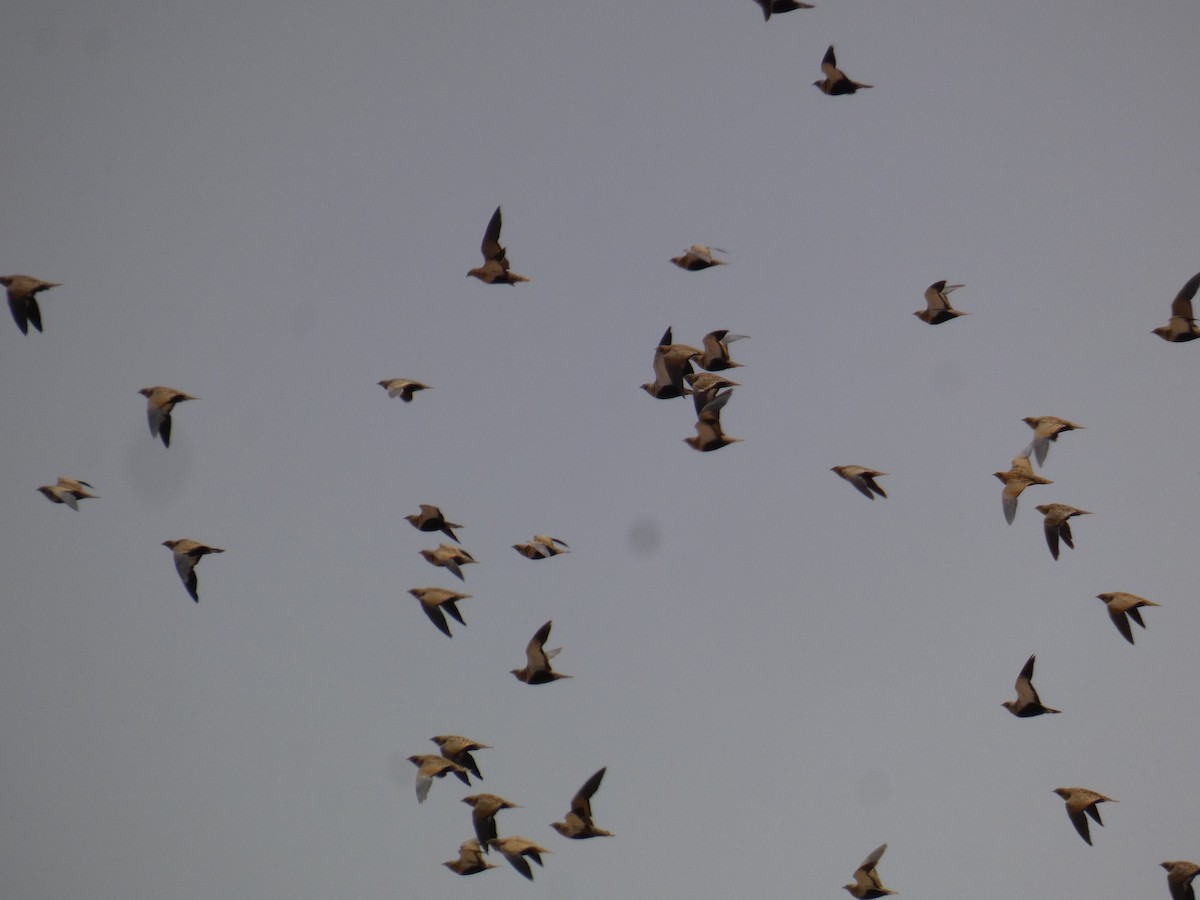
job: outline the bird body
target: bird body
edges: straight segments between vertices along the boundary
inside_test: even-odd
[[[420,531],[425,532],[441,531],[457,543],[459,540],[451,529],[464,527],[459,524],[447,521],[441,511],[435,506],[427,504],[420,504],[420,512],[417,514],[407,515],[403,518]]]
[[[562,821],[550,824],[559,834],[572,839],[584,839],[601,836],[612,836],[611,832],[596,827],[592,819],[590,800],[598,789],[606,771],[606,766],[592,775],[572,798],[570,809]]]
[[[497,836],[495,817],[503,809],[520,808],[518,804],[513,803],[495,794],[484,793],[465,797],[461,800],[472,807],[472,820],[476,835],[485,852],[490,849],[491,843]]]
[[[730,368],[739,367],[742,365],[731,360],[729,352],[728,344],[735,341],[746,339],[747,335],[730,334],[727,330],[721,329],[706,334],[703,340],[703,350],[699,363],[702,368],[709,372],[721,371]]]
[[[511,674],[524,683],[533,685],[544,684],[560,679],[573,677],[553,671],[549,661],[561,652],[561,648],[546,650],[544,646],[552,626],[552,619],[541,626],[527,644],[526,651],[526,666],[520,669],[511,670]]]
[[[874,86],[856,82],[847,77],[837,66],[834,46],[830,44],[824,56],[821,67],[826,77],[812,83],[827,95],[839,95],[854,94],[860,89],[866,89]]]
[[[79,511],[78,501],[87,498],[99,499],[99,496],[87,491],[94,486],[86,482],[60,475],[55,485],[41,485],[36,489],[54,504],[65,504],[74,510]]]
[[[1044,532],[1049,549],[1054,559],[1059,559],[1059,543],[1060,539],[1069,547],[1074,549],[1073,539],[1069,523],[1069,519],[1075,516],[1086,515],[1091,513],[1060,503],[1038,505],[1036,509],[1044,514]]]
[[[945,280],[934,282],[925,292],[924,296],[928,308],[913,313],[916,317],[929,324],[934,325],[943,323],[968,314],[953,308],[948,299],[950,293],[966,285],[963,284],[947,284]]]
[[[477,278],[487,284],[505,284],[514,285],[519,282],[528,282],[529,278],[511,272],[505,249],[499,242],[502,223],[501,207],[497,207],[488,224],[481,246],[481,252],[484,258],[484,265],[468,270],[467,276]]]
[[[772,14],[780,14],[800,9],[809,9],[814,8],[813,5],[795,0],[754,0],[761,8],[763,13],[764,21],[769,21]]]
[[[443,862],[443,865],[458,874],[463,876],[475,874],[497,866],[486,861],[479,842],[474,839],[470,839],[460,844],[459,859]]]
[[[876,867],[887,848],[886,843],[876,849],[868,856],[854,873],[855,882],[843,886],[851,895],[861,900],[873,900],[896,892],[884,887],[876,871]]]
[[[482,780],[482,776],[472,753],[482,749],[490,749],[490,746],[458,735],[438,735],[430,739],[439,747],[441,755],[466,769],[477,778]]]
[[[713,252],[727,252],[717,248],[712,248],[705,245],[694,244],[680,256],[673,257],[670,261],[679,267],[688,271],[698,271],[716,266],[729,264],[725,261],[714,257]]]
[[[210,554],[217,554],[225,552],[223,549],[209,546],[189,539],[163,541],[162,545],[172,549],[176,570],[193,600],[198,604],[198,580],[194,570],[196,565],[202,556]]]
[[[432,565],[446,568],[453,574],[461,580],[465,580],[461,569],[462,565],[470,564],[477,562],[464,548],[443,543],[434,549],[423,549],[418,552]]]
[[[1098,593],[1097,598],[1105,602],[1109,616],[1115,627],[1130,644],[1134,644],[1132,629],[1129,623],[1131,619],[1142,628],[1146,627],[1139,611],[1141,607],[1161,605],[1138,596],[1124,592]]]
[[[525,859],[527,857],[542,866],[541,854],[547,854],[551,851],[542,848],[532,841],[518,836],[510,836],[501,838],[494,838],[489,843],[498,849],[509,863],[521,874],[529,880],[534,880],[531,868]]]
[[[850,483],[861,493],[873,501],[876,494],[886,499],[887,495],[874,479],[886,475],[887,473],[856,465],[833,466],[831,470]]]
[[[448,774],[452,773],[465,784],[470,784],[466,769],[440,755],[432,754],[421,754],[408,757],[409,761],[418,767],[415,785],[418,802],[423,803],[427,797],[434,778],[443,778]]]
[[[141,389],[139,393],[147,398],[147,416],[151,434],[160,438],[164,447],[169,447],[172,425],[171,413],[178,402],[200,399],[167,386],[155,386]]]
[[[1022,420],[1034,430],[1034,437],[1032,442],[1025,450],[1022,455],[1028,458],[1031,452],[1035,454],[1039,466],[1043,465],[1048,453],[1049,443],[1057,441],[1059,435],[1064,432],[1074,430],[1083,430],[1084,426],[1053,416],[1042,416],[1038,417],[1026,417]]]
[[[696,435],[683,438],[685,442],[695,450],[703,452],[710,452],[736,442],[741,442],[742,438],[730,437],[724,433],[720,419],[721,411],[732,396],[732,390],[728,389],[718,394],[698,409],[698,418],[695,424]]]
[[[1153,333],[1169,342],[1186,342],[1200,338],[1200,327],[1196,322],[1193,311],[1193,299],[1200,285],[1200,273],[1196,273],[1179,291],[1171,306],[1171,317],[1167,326],[1163,326],[1153,329]]]
[[[1176,860],[1178,861],[1167,861],[1160,864],[1163,868],[1167,870],[1168,884],[1172,900],[1195,900],[1192,881],[1200,872],[1200,866],[1190,861]]]
[[[1060,710],[1047,707],[1042,704],[1037,692],[1032,683],[1035,661],[1035,655],[1031,655],[1023,667],[1015,683],[1018,698],[1014,701],[1005,701],[1001,704],[1017,717],[1032,717],[1044,714],[1058,714]]]
[[[30,323],[40,333],[43,329],[40,308],[36,299],[37,293],[57,287],[60,283],[44,281],[29,276],[16,274],[18,275],[0,276],[0,284],[6,288],[7,298],[13,318],[23,334],[27,334]]]
[[[405,403],[411,402],[416,391],[430,389],[429,385],[414,380],[403,378],[395,378],[382,380],[376,383],[387,390],[389,398],[399,397]]]
[[[1010,525],[1014,521],[1018,504],[1018,499],[1023,490],[1030,485],[1053,484],[1052,480],[1047,479],[1034,473],[1028,456],[1018,456],[1013,459],[1009,470],[1005,472],[997,472],[993,475],[1004,483],[1002,494],[1002,505],[1006,520]]]
[[[1101,802],[1117,802],[1111,798],[1093,791],[1081,787],[1065,788],[1055,788],[1054,792],[1065,800],[1068,815],[1076,830],[1086,843],[1092,845],[1087,819],[1089,815],[1098,825],[1103,825],[1096,805]]]
[[[409,593],[418,599],[422,609],[433,624],[444,634],[448,637],[453,637],[443,612],[449,613],[453,618],[465,626],[465,621],[456,606],[457,602],[466,599],[470,599],[472,595],[467,595],[446,589],[434,587],[409,589]]]

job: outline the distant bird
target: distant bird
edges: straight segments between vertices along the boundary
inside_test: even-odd
[[[486,861],[483,855],[479,842],[474,839],[470,839],[460,844],[459,859],[443,862],[443,865],[461,876],[476,874],[496,866]]]
[[[704,370],[712,372],[741,366],[742,364],[732,361],[729,354],[728,344],[735,341],[745,339],[750,336],[731,334],[726,330],[722,329],[707,333],[703,340],[703,352],[699,364]]]
[[[674,257],[669,260],[681,268],[690,271],[699,271],[710,267],[727,264],[727,262],[713,256],[714,250],[721,253],[728,252],[717,248],[712,248],[705,245],[693,244],[684,254]]]
[[[1047,479],[1034,473],[1028,456],[1018,456],[1013,459],[1010,470],[1003,472],[997,472],[993,475],[1004,483],[1002,494],[1002,505],[1006,520],[1010,525],[1014,521],[1017,510],[1019,496],[1028,485],[1038,485],[1053,484],[1052,480]]]
[[[543,559],[563,553],[570,552],[568,544],[552,536],[539,534],[534,536],[530,542],[520,543],[512,545],[518,552],[530,559]]]
[[[1135,644],[1129,620],[1131,619],[1142,628],[1146,627],[1141,617],[1140,608],[1148,606],[1159,606],[1160,604],[1126,592],[1111,592],[1096,595],[1107,605],[1109,616],[1116,628],[1130,644]]]
[[[224,553],[224,549],[208,546],[190,539],[164,540],[161,544],[172,550],[176,570],[193,600],[198,604],[198,581],[194,568],[203,555]]]
[[[833,45],[830,45],[825,54],[821,66],[822,70],[826,75],[825,79],[813,82],[822,92],[828,95],[837,95],[852,94],[859,90],[874,87],[871,85],[855,82],[848,78],[842,71],[838,69]]]
[[[724,433],[720,419],[720,413],[731,397],[733,392],[729,389],[717,394],[698,411],[698,418],[695,424],[696,435],[683,438],[685,442],[695,450],[703,452],[710,452],[736,442],[741,442],[742,438],[730,437]]]
[[[497,848],[511,865],[526,878],[533,881],[533,874],[529,865],[525,860],[525,856],[542,866],[541,855],[551,852],[526,839],[518,836],[491,839],[491,845]]]
[[[1091,817],[1097,824],[1103,825],[1096,805],[1101,802],[1118,802],[1109,797],[1080,787],[1066,788],[1055,788],[1054,792],[1065,800],[1068,815],[1076,830],[1088,845],[1092,845],[1086,815]]]
[[[781,14],[799,9],[808,9],[815,8],[811,4],[800,2],[797,0],[754,0],[761,7],[765,21],[769,21],[772,14]]]
[[[86,490],[94,487],[89,483],[64,476],[59,476],[56,484],[39,486],[36,490],[42,493],[47,499],[56,504],[66,504],[75,511],[79,511],[78,501],[87,498],[99,499],[98,495],[90,493]]]
[[[612,836],[611,832],[595,827],[592,818],[590,799],[598,789],[606,771],[606,766],[593,774],[573,797],[569,811],[561,822],[553,822],[552,827],[560,834],[571,839],[585,839],[600,836]]]
[[[434,778],[443,778],[448,774],[452,773],[465,784],[470,784],[469,777],[465,768],[439,755],[431,754],[421,754],[408,757],[409,761],[418,767],[415,785],[416,793],[419,803],[423,803],[428,795]]]
[[[475,563],[475,559],[463,548],[448,544],[442,543],[435,549],[420,549],[420,554],[432,565],[446,568],[461,580],[465,580],[460,566]]]
[[[1193,314],[1193,299],[1200,287],[1200,273],[1197,273],[1182,287],[1171,305],[1171,316],[1168,325],[1153,329],[1153,333],[1170,342],[1187,342],[1200,337],[1200,331]]]
[[[495,817],[503,809],[521,808],[518,805],[494,794],[485,793],[463,797],[462,802],[472,806],[472,821],[476,835],[485,852],[489,850],[491,841],[497,837],[497,831]]]
[[[1036,509],[1044,514],[1044,531],[1047,543],[1054,559],[1059,559],[1059,538],[1069,547],[1075,549],[1069,523],[1069,519],[1075,516],[1091,514],[1086,511],[1077,509],[1065,504],[1057,503],[1038,505]]]
[[[693,372],[691,361],[704,353],[700,349],[685,344],[668,344],[656,346],[653,363],[655,381],[640,386],[655,399],[669,399],[684,396],[692,392],[684,386],[684,378]]]
[[[414,380],[402,378],[395,378],[388,380],[382,380],[376,383],[387,390],[389,398],[399,397],[405,403],[411,402],[416,391],[430,389],[430,386]]]
[[[913,313],[916,317],[929,324],[934,325],[943,323],[960,316],[968,315],[967,313],[954,309],[950,303],[947,295],[966,285],[962,284],[947,284],[945,280],[934,282],[925,292],[924,296],[928,308]]]
[[[1195,900],[1192,881],[1200,872],[1200,866],[1192,862],[1180,860],[1176,861],[1167,861],[1160,864],[1163,868],[1167,870],[1168,884],[1172,900]]]
[[[470,599],[472,595],[467,595],[446,589],[434,587],[409,589],[409,593],[418,599],[422,609],[433,624],[444,634],[448,637],[452,637],[449,627],[442,610],[448,613],[456,620],[465,626],[466,624],[456,605],[461,600]]]
[[[876,867],[887,848],[886,843],[876,849],[868,856],[854,873],[854,883],[842,886],[852,895],[860,900],[873,900],[896,892],[884,887],[876,871]]]
[[[441,511],[435,506],[421,503],[419,514],[408,515],[404,517],[407,521],[420,531],[425,532],[441,531],[455,541],[459,541],[452,529],[464,527],[459,524],[447,521]]]
[[[172,388],[163,386],[142,388],[139,393],[147,398],[147,414],[151,435],[159,437],[165,447],[169,447],[172,424],[171,413],[177,403],[197,399],[198,398]]]
[[[13,318],[23,334],[28,334],[28,327],[31,322],[39,333],[43,330],[40,310],[36,297],[37,293],[59,286],[60,283],[43,281],[29,276],[19,275],[0,276],[0,284],[6,288],[8,302]]]
[[[478,779],[482,780],[482,776],[471,752],[483,749],[491,749],[491,746],[457,735],[439,735],[429,739],[438,746],[442,756],[463,767]]]
[[[1035,655],[1031,655],[1023,667],[1015,683],[1018,698],[1014,701],[1005,701],[1001,704],[1017,717],[1032,717],[1044,714],[1058,714],[1060,710],[1047,707],[1042,704],[1036,690],[1032,684],[1032,680],[1035,663]]]
[[[481,246],[484,263],[481,267],[471,269],[467,272],[468,277],[473,276],[488,284],[513,284],[530,281],[527,277],[510,272],[505,248],[499,244],[502,221],[501,207],[497,207],[488,224]]]
[[[692,396],[698,420],[707,406],[716,399],[721,390],[740,386],[740,384],[729,379],[718,373],[708,372],[686,374],[685,379],[692,388]]]
[[[875,482],[875,478],[885,476],[887,473],[871,469],[858,465],[833,466],[831,470],[850,483],[861,493],[873,501],[876,494],[886,499],[887,496],[883,489]]]
[[[1074,430],[1083,430],[1084,426],[1053,416],[1042,416],[1038,417],[1024,417],[1023,421],[1034,430],[1034,438],[1030,445],[1021,454],[1027,458],[1032,450],[1039,466],[1043,465],[1048,453],[1049,443],[1057,441],[1059,435],[1064,432]]]
[[[540,627],[528,643],[526,649],[526,667],[510,671],[520,681],[533,685],[545,684],[560,679],[573,677],[552,671],[550,660],[559,654],[562,648],[545,650],[544,645],[548,638],[552,625],[552,619]]]

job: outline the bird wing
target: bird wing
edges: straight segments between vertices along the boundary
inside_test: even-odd
[[[1040,705],[1040,701],[1031,680],[1033,676],[1035,656],[1031,656],[1022,669],[1015,684],[1017,694],[1018,706],[1023,707],[1035,703]]]
[[[552,626],[552,620],[542,625],[527,644],[526,651],[527,665],[531,672],[539,670],[546,671],[550,670],[549,655],[543,650]]]
[[[1171,312],[1172,317],[1182,317],[1190,323],[1194,322],[1192,301],[1200,285],[1200,273],[1197,273],[1182,287],[1172,303]]]
[[[490,220],[481,244],[481,251],[485,260],[495,260],[504,263],[505,249],[500,245],[499,240],[502,224],[501,208],[497,207]]]
[[[599,770],[590,777],[574,796],[571,802],[571,811],[587,820],[591,819],[590,799],[598,789],[606,771],[606,767]]]

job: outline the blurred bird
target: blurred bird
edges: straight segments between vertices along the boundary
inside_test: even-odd
[[[761,7],[765,21],[769,21],[772,14],[781,14],[799,9],[809,9],[814,8],[813,5],[801,2],[797,0],[754,0]]]
[[[874,493],[886,499],[887,496],[883,489],[878,486],[874,479],[888,474],[858,465],[833,466],[831,470],[850,483],[860,492],[872,500],[876,499]]]
[[[548,535],[535,535],[531,541],[512,545],[518,552],[530,559],[543,559],[563,553],[570,552],[569,547],[565,542]]]
[[[171,413],[177,403],[191,400],[200,399],[169,387],[155,386],[141,389],[137,392],[147,398],[147,414],[151,435],[159,437],[165,447],[169,447],[172,424]]]
[[[838,69],[833,45],[830,45],[825,54],[821,66],[822,70],[826,75],[825,79],[813,82],[822,92],[828,95],[854,94],[857,90],[874,87],[871,85],[855,82],[848,78],[842,71]]]
[[[559,679],[573,677],[552,671],[550,660],[559,654],[562,648],[545,651],[544,646],[552,626],[552,620],[542,625],[528,643],[526,649],[527,662],[525,668],[510,670],[518,680],[533,685],[545,684]]]
[[[449,626],[443,614],[443,609],[455,619],[465,626],[465,621],[456,606],[458,601],[470,599],[472,595],[467,595],[446,589],[434,587],[409,589],[409,593],[419,600],[422,609],[433,624],[444,634],[448,637],[452,637]]]
[[[1098,598],[1105,602],[1111,620],[1117,629],[1130,644],[1135,644],[1129,620],[1131,619],[1142,628],[1146,627],[1142,619],[1139,608],[1149,606],[1159,606],[1160,604],[1126,592],[1112,592],[1097,594]]]
[[[490,849],[490,842],[497,837],[495,818],[499,811],[506,809],[519,808],[520,806],[494,794],[485,793],[463,797],[462,802],[472,806],[472,821],[476,835],[485,852]]]
[[[1092,845],[1086,815],[1091,817],[1097,824],[1103,825],[1096,805],[1101,802],[1118,802],[1109,797],[1080,787],[1066,788],[1059,787],[1053,791],[1065,800],[1068,815],[1076,830],[1088,845]]]
[[[692,388],[692,396],[697,417],[700,417],[705,407],[715,400],[722,389],[740,386],[740,384],[732,381],[720,374],[708,372],[686,374],[685,379]]]
[[[435,506],[421,503],[419,514],[407,515],[403,517],[419,531],[426,532],[440,531],[456,541],[460,541],[451,529],[464,527],[459,524],[446,521],[441,511]]]
[[[441,755],[466,769],[478,779],[483,778],[471,752],[483,749],[491,749],[491,746],[457,735],[438,735],[430,739],[439,747]]]
[[[1200,872],[1200,866],[1192,862],[1180,860],[1176,861],[1167,861],[1160,864],[1163,868],[1167,870],[1168,884],[1172,900],[1195,900],[1192,881]]]
[[[683,269],[690,271],[697,271],[720,265],[727,265],[726,261],[718,259],[713,256],[713,251],[724,253],[720,248],[712,248],[705,245],[694,244],[682,255],[671,258],[671,262]]]
[[[1036,690],[1032,684],[1032,680],[1035,663],[1035,655],[1031,655],[1019,674],[1015,684],[1018,698],[1014,701],[1005,701],[1001,704],[1017,717],[1031,717],[1046,714],[1058,714],[1060,710],[1047,707],[1042,704]]]
[[[1059,559],[1059,538],[1069,547],[1075,549],[1069,523],[1071,517],[1090,514],[1089,512],[1077,509],[1062,503],[1038,505],[1036,509],[1044,514],[1044,531],[1047,543],[1054,559]]]
[[[887,848],[886,843],[876,849],[868,856],[854,873],[855,882],[842,887],[859,900],[873,900],[896,892],[884,887],[876,871],[876,867]]]
[[[376,383],[387,390],[389,398],[399,397],[405,403],[411,402],[416,391],[431,389],[429,385],[409,379],[401,378],[395,378],[388,380],[382,380]]]
[[[1038,417],[1024,417],[1023,421],[1034,430],[1034,438],[1030,445],[1023,451],[1022,455],[1027,458],[1033,451],[1039,466],[1043,465],[1048,453],[1049,443],[1057,441],[1059,434],[1073,430],[1083,430],[1084,426],[1053,416],[1042,416]]]
[[[598,789],[606,771],[606,766],[593,774],[572,798],[570,809],[563,821],[550,824],[560,834],[571,839],[585,839],[600,836],[612,836],[612,833],[595,827],[592,818],[590,799]]]
[[[946,295],[966,285],[962,284],[947,284],[945,280],[934,282],[925,292],[924,296],[928,308],[913,313],[916,317],[931,325],[941,324],[954,318],[968,314],[953,308]]]
[[[546,854],[550,852],[527,839],[517,836],[491,839],[490,844],[498,849],[509,863],[523,876],[532,881],[533,877],[532,870],[523,857],[528,857],[541,866],[541,854]]]
[[[477,562],[469,553],[460,547],[443,543],[435,549],[420,549],[420,554],[432,565],[446,568],[458,578],[465,581],[460,566]]]
[[[59,476],[56,484],[39,486],[36,490],[42,493],[47,499],[56,504],[66,504],[75,511],[79,511],[78,500],[89,498],[99,499],[98,495],[89,493],[87,489],[94,488],[91,484],[64,476]]]
[[[1200,331],[1193,314],[1193,299],[1200,285],[1200,273],[1197,273],[1182,287],[1171,305],[1171,316],[1168,325],[1153,329],[1153,333],[1170,342],[1187,342],[1200,337]]]
[[[695,451],[710,452],[736,442],[741,442],[741,438],[727,436],[723,431],[720,419],[720,412],[732,396],[732,389],[717,394],[698,411],[698,419],[695,425],[696,435],[683,438]]]
[[[1019,496],[1027,486],[1052,484],[1053,481],[1035,474],[1027,456],[1018,456],[1012,460],[1010,471],[1002,472],[997,472],[993,475],[1004,483],[1002,494],[1002,504],[1006,520],[1010,525],[1014,521],[1017,510]]]
[[[60,283],[47,282],[25,275],[11,275],[9,276],[0,276],[0,284],[6,288],[8,302],[13,318],[23,334],[27,334],[30,322],[39,333],[43,330],[40,310],[36,297],[37,293],[59,286]]]
[[[481,267],[471,269],[467,272],[468,277],[473,276],[488,284],[515,284],[519,282],[528,282],[528,278],[509,271],[509,262],[506,255],[506,250],[499,242],[502,223],[501,207],[497,207],[488,224],[481,246],[484,263]]]
[[[690,345],[676,344],[657,345],[654,355],[653,364],[656,381],[640,386],[656,399],[667,399],[684,396],[692,392],[684,386],[685,376],[693,372],[691,360],[701,356],[704,352]]]
[[[474,839],[469,839],[461,844],[459,850],[459,859],[443,862],[444,866],[462,876],[476,874],[496,866],[486,861],[481,850],[480,843]]]
[[[415,785],[416,793],[419,803],[423,803],[428,795],[434,778],[443,778],[448,774],[452,773],[465,784],[470,784],[466,769],[449,760],[442,756],[430,754],[408,756],[409,761],[418,767]]]
[[[189,539],[163,541],[162,545],[172,550],[176,570],[193,600],[198,604],[198,581],[194,568],[202,556],[210,554],[217,554],[226,552],[222,549],[205,545]]]
[[[732,361],[729,355],[728,344],[735,341],[745,339],[750,336],[731,334],[725,329],[710,332],[703,338],[703,351],[699,364],[704,370],[712,372],[740,366],[743,364]]]

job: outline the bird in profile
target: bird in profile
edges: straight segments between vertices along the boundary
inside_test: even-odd
[[[548,683],[560,679],[573,677],[552,671],[550,660],[559,654],[562,648],[548,650],[544,648],[552,626],[552,619],[541,626],[527,644],[526,651],[526,667],[510,671],[519,680],[527,684],[536,685]]]
[[[963,284],[947,284],[944,279],[931,284],[923,294],[928,308],[913,313],[916,317],[929,324],[934,325],[943,323],[968,314],[953,308],[948,299],[950,293],[966,285]]]
[[[411,402],[416,391],[430,389],[429,385],[414,380],[402,378],[395,378],[388,380],[382,380],[376,383],[387,390],[389,398],[399,397],[405,403]]]
[[[443,865],[461,876],[476,874],[496,866],[486,861],[479,842],[474,839],[469,839],[460,845],[458,859],[444,862]]]
[[[147,398],[147,416],[151,434],[160,438],[164,447],[169,447],[172,425],[171,413],[177,403],[198,399],[198,398],[172,388],[163,386],[155,386],[141,389],[137,392]]]
[[[725,253],[726,251],[720,249],[698,244],[694,244],[680,256],[673,257],[670,261],[679,267],[688,271],[698,271],[716,266],[729,264],[725,261],[714,257],[713,252]]]
[[[423,549],[419,552],[429,563],[435,566],[444,567],[461,580],[465,580],[460,566],[477,562],[468,551],[458,546],[442,543],[435,549]]]
[[[875,478],[885,476],[887,473],[871,469],[858,465],[833,466],[831,470],[850,483],[861,493],[873,501],[876,494],[884,498],[888,497],[883,489],[875,482]]]
[[[1086,515],[1091,513],[1060,503],[1038,505],[1036,509],[1044,514],[1044,531],[1047,543],[1053,558],[1057,560],[1059,556],[1059,544],[1060,538],[1069,547],[1074,549],[1074,545],[1069,520],[1075,516]]]
[[[409,761],[418,767],[416,777],[415,787],[418,803],[423,803],[427,797],[434,778],[443,778],[448,774],[452,773],[465,784],[470,784],[469,777],[465,768],[439,755],[431,754],[421,754],[408,757]]]
[[[506,284],[513,285],[519,282],[528,282],[528,278],[511,272],[505,249],[499,242],[502,223],[501,207],[497,207],[488,224],[481,246],[481,251],[484,258],[484,264],[467,272],[468,277],[473,276],[488,284]]]
[[[733,392],[729,389],[716,395],[703,406],[698,409],[698,418],[695,424],[696,435],[683,438],[685,442],[695,450],[703,452],[710,452],[736,442],[741,442],[742,438],[730,437],[724,433],[720,419],[720,413],[731,397]]]
[[[1074,430],[1083,430],[1085,426],[1052,416],[1042,416],[1038,417],[1024,417],[1023,421],[1035,432],[1032,442],[1023,452],[1022,456],[1029,457],[1033,452],[1039,466],[1043,465],[1048,453],[1049,443],[1057,441],[1059,435],[1064,432]]]
[[[59,476],[56,484],[40,486],[36,489],[54,504],[65,504],[74,510],[79,511],[78,501],[87,498],[99,499],[98,495],[88,492],[93,486],[86,482],[64,476]]]
[[[728,344],[735,341],[746,339],[747,335],[730,334],[726,329],[709,332],[703,339],[703,351],[699,364],[706,371],[713,372],[742,366],[730,359]]]
[[[1200,872],[1200,866],[1190,861],[1176,860],[1178,861],[1166,861],[1159,864],[1167,871],[1168,885],[1172,900],[1195,900],[1192,881]]]
[[[542,866],[541,854],[546,854],[550,852],[527,839],[517,836],[511,836],[502,838],[495,838],[490,841],[491,846],[496,847],[510,864],[515,869],[526,878],[532,881],[534,876],[525,856]]]
[[[472,753],[482,749],[490,749],[490,746],[458,735],[438,735],[430,739],[438,746],[442,756],[466,769],[477,778],[482,780],[482,776]]]
[[[1017,717],[1032,717],[1044,714],[1058,714],[1060,710],[1047,707],[1042,704],[1037,692],[1032,683],[1035,663],[1035,655],[1031,655],[1023,667],[1015,683],[1018,698],[1014,701],[1005,701],[1001,704]]]
[[[1079,787],[1065,788],[1059,787],[1053,791],[1065,800],[1068,815],[1075,829],[1088,845],[1092,845],[1086,816],[1090,816],[1099,825],[1103,825],[1096,805],[1101,802],[1118,802],[1111,798],[1093,791]]]
[[[1193,299],[1200,285],[1200,273],[1197,273],[1182,287],[1171,305],[1171,315],[1168,325],[1155,328],[1152,332],[1168,342],[1185,342],[1200,338],[1200,331],[1193,314]]]
[[[772,14],[781,14],[800,9],[810,9],[815,7],[812,4],[804,3],[797,0],[754,0],[761,8],[763,13],[764,21],[769,21]]]
[[[856,82],[848,78],[845,73],[838,69],[833,45],[830,45],[823,58],[821,66],[822,70],[825,74],[825,79],[813,82],[822,92],[828,95],[837,95],[852,94],[859,90],[874,87],[870,85]]]
[[[457,543],[459,540],[451,529],[464,527],[459,524],[447,521],[438,507],[422,503],[418,514],[407,515],[403,517],[418,530],[424,532],[430,532],[439,531],[447,535]]]
[[[1146,627],[1139,611],[1141,607],[1156,606],[1160,604],[1126,592],[1110,592],[1098,594],[1098,598],[1105,602],[1109,616],[1115,627],[1130,644],[1135,644],[1131,627],[1129,623],[1131,619],[1142,628]]]
[[[511,545],[522,555],[530,559],[541,559],[569,552],[569,545],[565,542],[552,536],[540,534],[534,536],[531,541]]]
[[[200,558],[205,555],[224,553],[223,549],[209,546],[190,539],[165,540],[161,544],[172,550],[176,570],[193,600],[198,604],[198,580],[194,570]]]
[[[1014,521],[1017,510],[1019,496],[1028,485],[1038,485],[1053,484],[1052,480],[1047,479],[1034,473],[1028,456],[1018,456],[1013,459],[1010,470],[1003,472],[997,472],[993,475],[1003,482],[1002,502],[1005,519],[1010,525]]]
[[[446,589],[434,587],[409,589],[409,593],[418,599],[422,609],[433,624],[444,634],[448,637],[453,637],[444,615],[443,610],[465,627],[466,623],[456,605],[461,600],[470,599],[472,595],[467,595]]]
[[[886,842],[873,851],[862,863],[854,873],[854,883],[842,886],[852,895],[860,900],[870,900],[897,893],[884,887],[876,871],[876,867],[887,848]]]
[[[489,850],[491,841],[497,837],[497,831],[495,817],[503,809],[520,808],[518,804],[513,803],[495,794],[485,793],[463,797],[462,802],[472,806],[472,821],[476,835],[485,852]]]
[[[8,276],[0,276],[0,284],[6,288],[8,302],[13,318],[23,334],[28,334],[29,323],[33,325],[38,332],[42,332],[43,328],[40,310],[36,297],[37,293],[59,286],[60,283],[44,281],[29,276],[16,274]]]
[[[655,399],[669,399],[688,395],[692,392],[684,386],[685,377],[693,372],[691,361],[703,355],[703,351],[687,344],[659,344],[655,349],[653,361],[655,381],[640,386]]]
[[[560,834],[571,839],[585,839],[600,836],[612,836],[612,832],[595,827],[592,817],[590,799],[598,789],[606,771],[606,766],[592,775],[577,792],[572,799],[569,811],[561,822],[555,822],[550,825]]]

